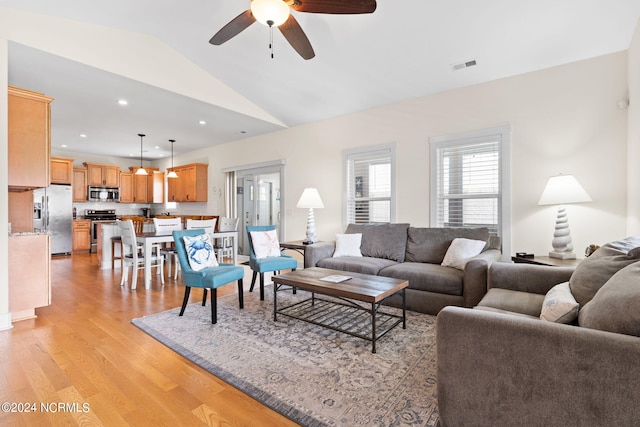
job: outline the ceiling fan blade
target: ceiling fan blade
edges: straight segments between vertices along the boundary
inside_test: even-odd
[[[289,3],[291,8],[299,12],[321,13],[332,14],[358,14],[371,13],[375,11],[377,6],[376,0],[291,0],[286,3]]]
[[[214,45],[221,45],[241,32],[256,21],[250,10],[246,10],[228,23],[211,38],[209,42]]]
[[[306,60],[313,58],[315,53],[306,35],[293,15],[289,15],[289,17],[285,23],[281,24],[278,28],[293,48]]]

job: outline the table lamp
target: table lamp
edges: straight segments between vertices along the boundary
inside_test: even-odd
[[[558,205],[558,210],[553,240],[552,241],[553,251],[549,253],[549,257],[561,259],[575,259],[576,255],[573,251],[573,246],[568,221],[565,204],[572,203],[588,202],[593,200],[591,198],[573,175],[559,175],[550,177],[539,200],[538,205]]]
[[[308,214],[306,234],[306,238],[303,242],[303,244],[311,244],[317,242],[315,222],[313,208],[324,208],[324,205],[316,188],[305,188],[300,198],[297,203],[296,207],[301,208],[309,208]]]

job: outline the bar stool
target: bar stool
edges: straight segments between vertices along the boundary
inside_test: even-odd
[[[121,253],[122,255],[122,241],[121,236],[114,236],[112,237],[111,238],[111,249],[112,259],[111,261],[112,265],[112,269],[115,269],[115,261],[118,260],[122,260]],[[116,245],[119,245],[120,251],[120,256],[116,256],[115,253],[115,249]]]

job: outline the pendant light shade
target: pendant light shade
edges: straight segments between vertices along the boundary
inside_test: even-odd
[[[143,134],[138,134],[138,137],[139,135],[141,139],[140,148],[140,168],[134,173],[137,175],[148,175],[148,173],[143,167],[142,161],[143,149],[143,138],[147,135]]]
[[[171,144],[171,171],[168,172],[167,177],[168,178],[178,178],[178,176],[174,170],[173,171],[174,165],[174,160],[173,145],[175,141],[175,140],[170,139],[169,141]]]

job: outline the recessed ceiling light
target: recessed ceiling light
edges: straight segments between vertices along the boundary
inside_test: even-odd
[[[154,146],[155,149],[160,149],[160,147],[158,146]]]
[[[199,123],[201,125],[206,125],[206,121],[204,120],[200,120]]]
[[[128,101],[124,99],[120,99],[119,101],[118,99],[118,104],[123,106],[128,105]]]
[[[87,136],[87,135],[83,133],[81,134],[80,135],[81,138],[86,138]]]
[[[61,146],[62,148],[66,148],[69,147],[65,144],[62,144]]]

